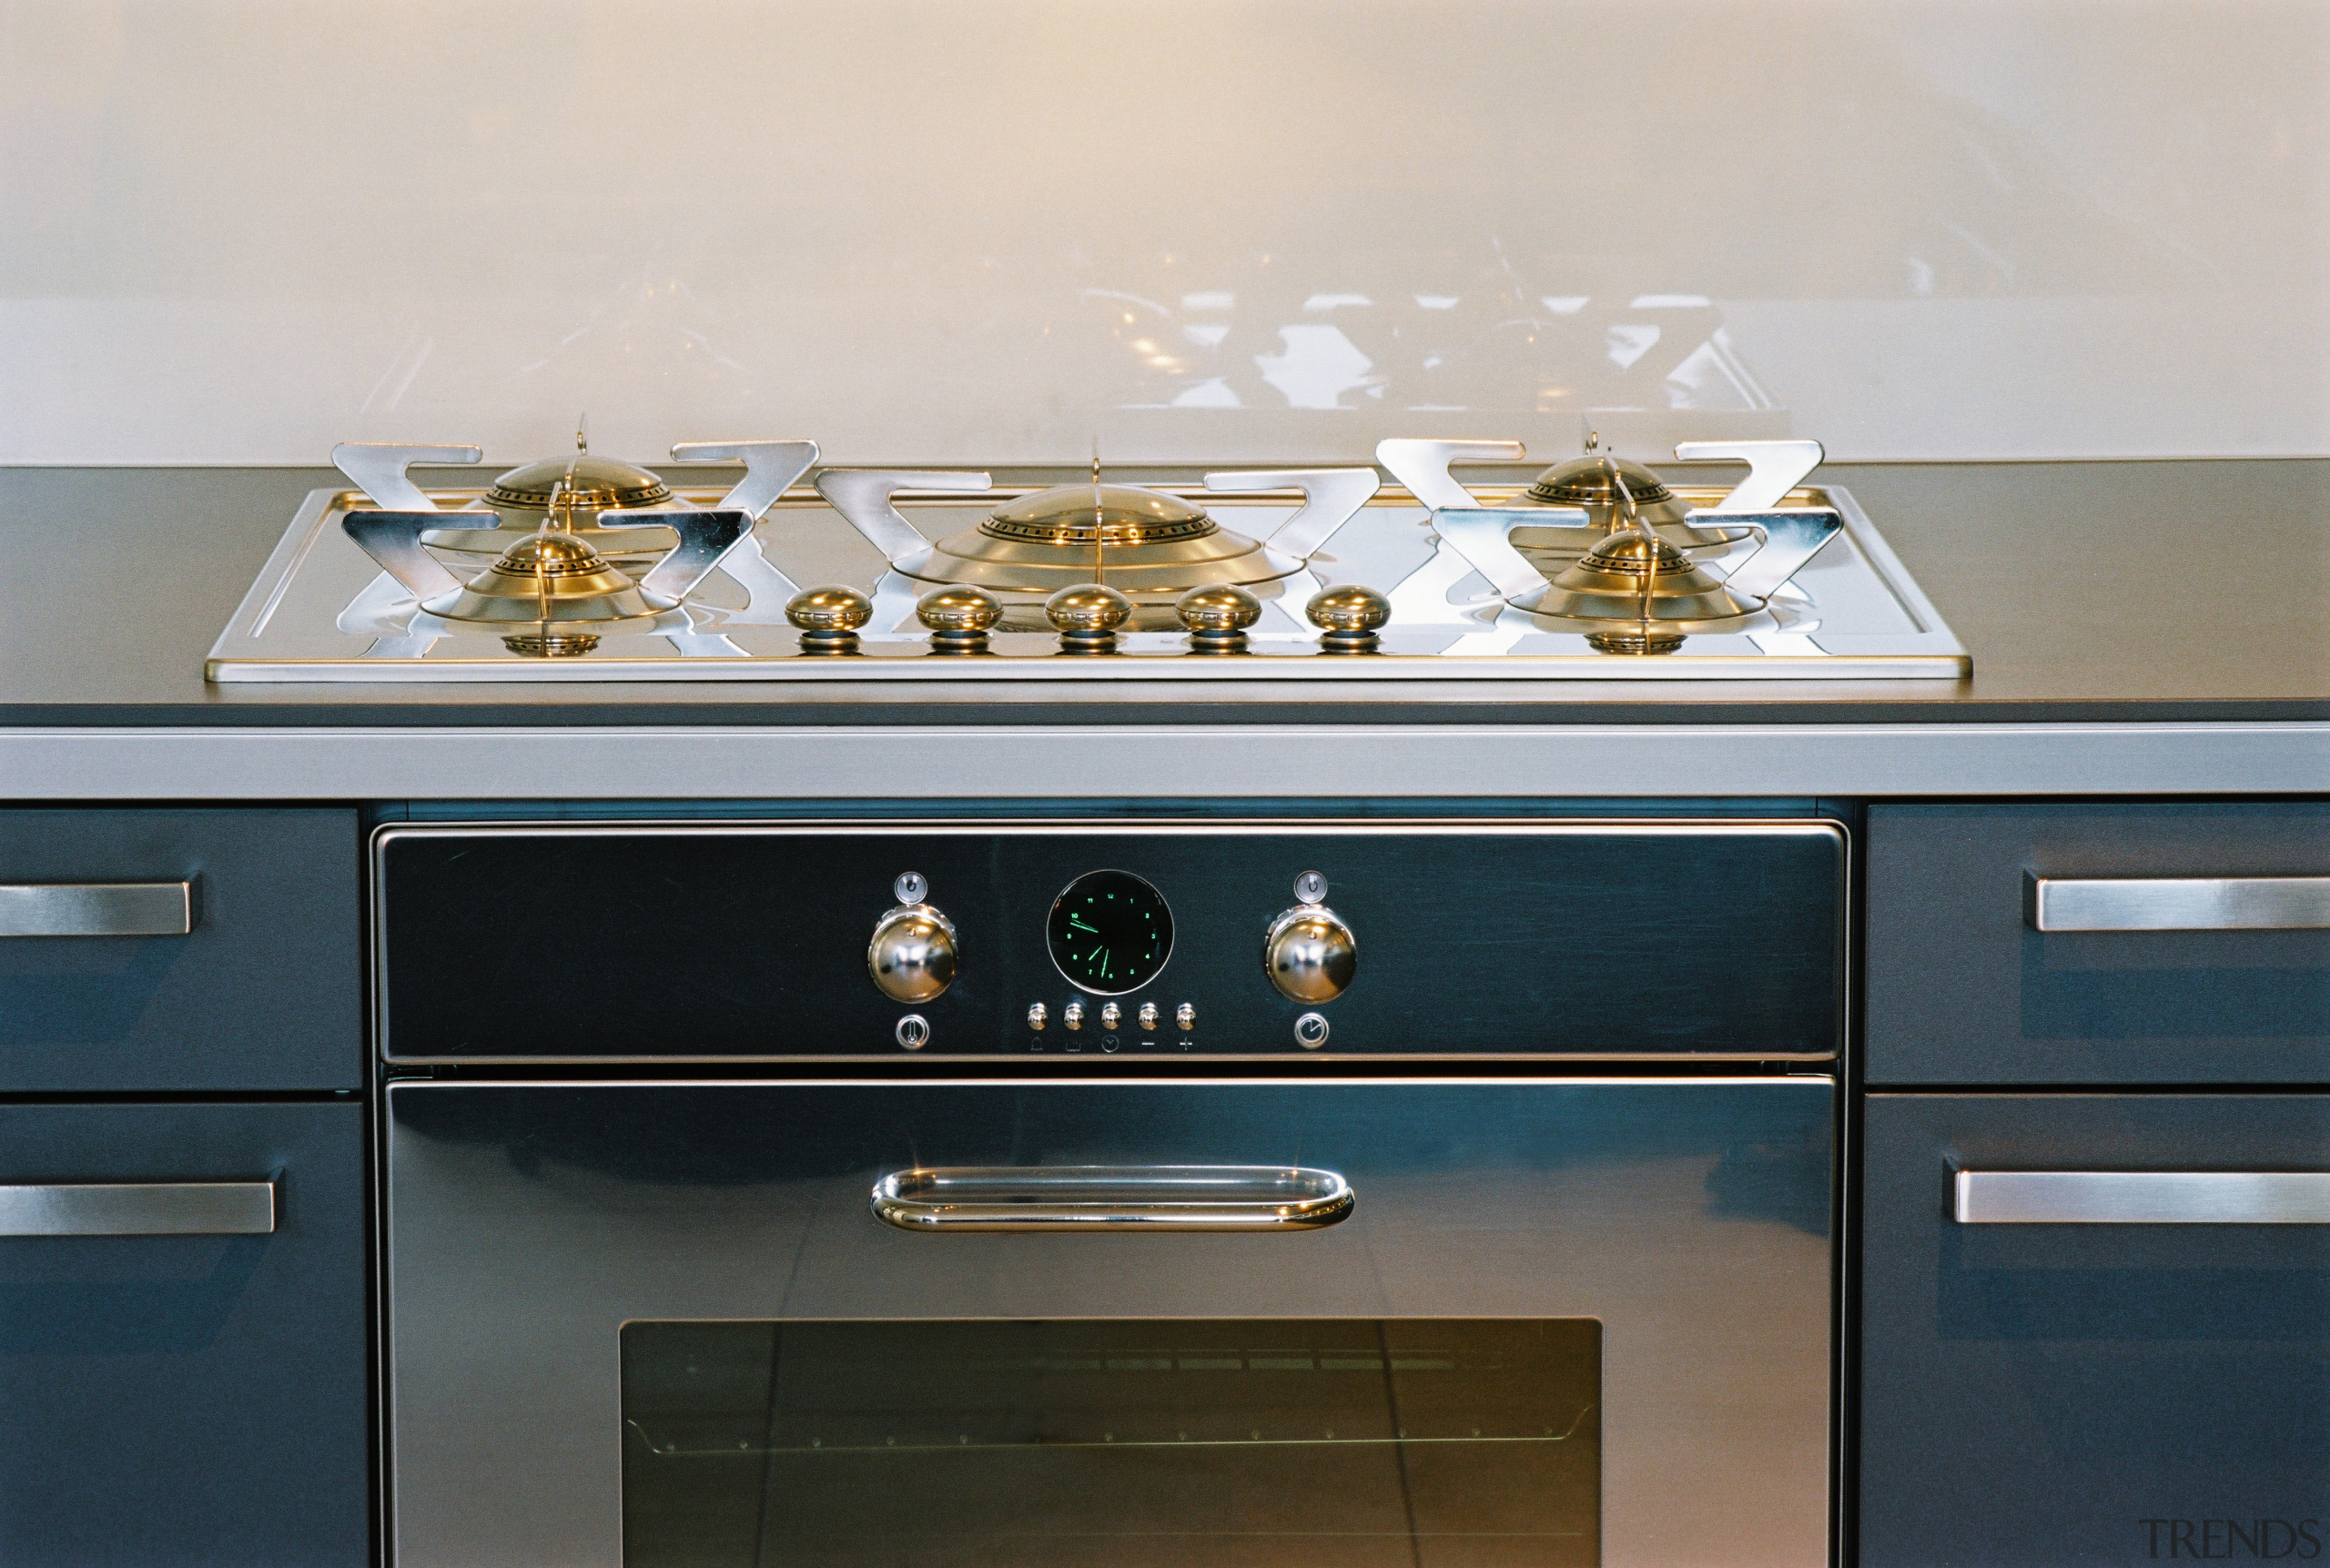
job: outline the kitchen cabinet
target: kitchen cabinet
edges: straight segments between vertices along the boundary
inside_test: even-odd
[[[364,1081],[359,824],[352,809],[228,807],[0,810],[0,1092],[282,1091],[358,1087]]]
[[[2303,1083],[2330,1081],[2330,918],[2295,905],[2330,900],[2330,887],[2300,880],[2330,878],[2330,803],[2317,802],[1874,804],[1868,815],[1866,1077],[1873,1085]],[[2156,881],[2190,906],[2157,915],[2130,908],[2127,883]],[[2062,907],[2051,923],[2075,928],[2040,930],[2026,902],[2085,884],[2087,905]],[[2221,922],[2225,928],[2083,929],[2128,918]],[[2243,881],[2211,905],[2208,883]]]
[[[360,1567],[370,1561],[371,1472],[368,1389],[365,1108],[350,1101],[0,1106],[0,1560],[13,1568],[81,1568],[102,1563],[156,1568]]]
[[[1970,1563],[2057,1568],[2184,1558],[2311,1560],[2330,1551],[2330,1092],[2269,1094],[1870,1094],[1865,1107],[1859,1542],[1861,1568]]]

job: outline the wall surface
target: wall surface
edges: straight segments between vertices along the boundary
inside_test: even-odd
[[[0,22],[0,463],[308,463],[345,439],[480,442],[496,462],[554,452],[587,410],[594,449],[649,459],[677,440],[811,435],[833,461],[1139,459],[1361,458],[1385,434],[1511,436],[1559,458],[1588,419],[1640,456],[1682,437],[1803,433],[1846,459],[2330,452],[2330,5],[2309,0],[1877,5],[1869,0],[7,0]]]

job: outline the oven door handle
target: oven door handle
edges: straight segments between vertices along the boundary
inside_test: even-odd
[[[1299,1168],[1251,1166],[1077,1166],[1073,1167],[916,1168],[885,1174],[872,1190],[872,1212],[886,1224],[911,1231],[1044,1231],[1119,1230],[1301,1231],[1332,1226],[1350,1217],[1356,1195],[1346,1179],[1332,1171]]]

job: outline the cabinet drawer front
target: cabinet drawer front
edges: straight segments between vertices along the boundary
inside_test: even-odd
[[[345,810],[236,808],[210,810],[15,810],[0,812],[0,1092],[350,1088],[362,1083],[360,840],[355,813]]]
[[[1870,1083],[1910,1085],[2052,1083],[2289,1083],[2330,1081],[2330,803],[2214,804],[1872,805],[1868,829],[1867,1068]]]
[[[0,1239],[0,1561],[19,1568],[116,1563],[181,1568],[293,1563],[361,1568],[370,1548],[364,1107],[348,1103],[0,1105],[0,1188],[82,1195]],[[189,1203],[183,1195],[255,1188],[269,1196],[263,1230],[254,1204]],[[88,1204],[88,1189],[133,1189],[140,1202]]]
[[[2199,1557],[2303,1559],[2330,1550],[2330,1206],[2318,1201],[2330,1175],[2330,1094],[1870,1095],[1864,1137],[1859,1561],[1869,1568],[1945,1562],[2057,1567]]]

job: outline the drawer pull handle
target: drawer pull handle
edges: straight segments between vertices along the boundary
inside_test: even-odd
[[[888,1225],[913,1231],[1160,1230],[1290,1231],[1313,1229],[1339,1223],[1352,1211],[1356,1195],[1343,1177],[1330,1171],[1297,1168],[1208,1166],[913,1168],[885,1175],[873,1188],[873,1213]]]
[[[277,1223],[274,1184],[270,1181],[0,1185],[0,1237],[196,1235],[248,1235],[273,1233]]]
[[[2029,926],[2041,931],[2138,931],[2311,929],[2330,927],[2330,876],[2074,880],[2048,878],[2024,873],[2024,917]]]
[[[184,881],[157,883],[66,884],[0,884],[0,937],[184,936],[193,928],[194,906],[192,884]]]
[[[1954,1175],[1954,1218],[1961,1224],[2330,1224],[2330,1172],[2115,1172],[1969,1170]]]

